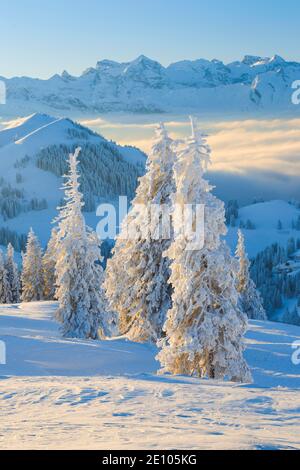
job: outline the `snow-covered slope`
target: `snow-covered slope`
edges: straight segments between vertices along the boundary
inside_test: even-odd
[[[7,88],[7,104],[1,107],[1,114],[6,115],[14,115],[22,110],[24,114],[37,111],[41,111],[64,115],[77,115],[113,111],[146,112],[196,110],[203,112],[216,111],[245,112],[287,110],[296,112],[296,108],[291,101],[292,90],[291,84],[300,77],[300,64],[296,62],[288,62],[276,55],[271,58],[263,58],[255,56],[245,56],[243,60],[227,64],[217,60],[208,61],[203,59],[177,62],[166,67],[144,56],[139,57],[131,62],[122,63],[106,60],[98,62],[96,67],[87,69],[79,78],[72,76],[66,72],[52,77],[48,80],[42,80],[25,77],[18,77],[4,80]]]
[[[32,226],[45,244],[48,238],[51,227],[51,219],[55,216],[56,208],[60,203],[62,195],[61,189],[62,181],[61,175],[67,170],[65,163],[68,153],[78,146],[82,147],[80,160],[84,168],[85,190],[87,199],[91,207],[90,212],[95,214],[95,206],[102,197],[111,200],[120,194],[131,196],[135,189],[137,178],[142,172],[145,164],[145,155],[137,149],[130,147],[122,147],[112,142],[108,142],[102,137],[68,119],[62,118],[56,118],[43,114],[36,114],[12,122],[0,132],[0,227],[5,227],[20,233],[27,233],[28,229]],[[93,214],[93,227],[96,223],[96,219]],[[88,215],[88,222],[92,216]]]
[[[300,443],[300,366],[292,363],[292,354],[297,352],[292,347],[295,341],[300,341],[300,328],[268,322],[251,322],[246,341],[246,357],[254,375],[254,384],[250,386],[201,380],[186,377],[156,376],[159,364],[155,361],[156,349],[152,346],[135,344],[123,339],[104,341],[90,341],[62,339],[53,318],[56,303],[31,303],[18,306],[0,306],[0,340],[5,341],[7,350],[7,365],[0,365],[0,449],[39,449],[52,448],[129,449],[144,448],[191,449],[300,449]]]
[[[272,244],[277,242],[285,247],[289,238],[294,237],[295,239],[300,238],[300,232],[292,228],[292,223],[296,221],[300,215],[300,210],[294,205],[282,200],[274,200],[250,205],[239,209],[239,219],[237,220],[236,227],[230,227],[226,238],[234,253],[237,240],[237,231],[241,221],[246,225],[248,220],[254,224],[255,228],[250,230],[242,228],[245,235],[247,250],[250,257],[254,257],[256,254]],[[282,224],[282,230],[278,230],[278,221],[280,220]]]

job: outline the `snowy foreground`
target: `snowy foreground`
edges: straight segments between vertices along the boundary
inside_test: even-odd
[[[59,335],[57,325],[52,319],[55,303],[45,302],[0,307],[0,340],[5,341],[7,349],[7,365],[0,365],[0,449],[139,449],[147,448],[184,449],[300,449],[300,366],[293,365],[291,358],[293,352],[292,343],[300,339],[300,327],[265,322],[252,322],[247,337],[246,357],[252,369],[255,383],[249,386],[198,380],[184,377],[157,376],[158,365],[155,359],[156,351],[154,347],[132,343],[123,339],[101,342],[62,339]]]

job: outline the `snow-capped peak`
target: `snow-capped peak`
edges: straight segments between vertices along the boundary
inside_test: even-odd
[[[245,55],[243,59],[242,58],[242,63],[248,66],[251,66],[257,63],[260,63],[264,61],[268,61],[270,59],[268,58],[262,58],[261,56]]]
[[[42,128],[54,122],[57,118],[41,113],[35,113],[31,115],[24,118],[18,118],[14,120],[9,121],[5,124],[4,128],[0,133],[0,148],[11,143],[19,141],[38,129]]]
[[[140,55],[139,57],[131,62],[129,62],[127,66],[124,70],[125,75],[126,74],[131,71],[142,70],[146,70],[144,69],[151,70],[161,70],[165,68],[159,63],[143,55]]]
[[[61,75],[62,78],[66,80],[73,80],[76,78],[71,75],[65,70],[64,70]]]
[[[275,54],[270,60],[270,63],[275,63],[273,62],[280,63],[286,63],[285,59],[284,59],[280,56]]]

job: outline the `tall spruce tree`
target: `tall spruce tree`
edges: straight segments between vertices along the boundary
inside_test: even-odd
[[[5,266],[7,273],[9,285],[9,303],[16,303],[20,302],[20,281],[18,267],[15,261],[14,256],[14,248],[10,242],[7,247],[7,253],[5,261]]]
[[[79,148],[69,156],[69,174],[63,187],[65,194],[65,205],[61,208],[57,219],[58,225],[58,230],[56,238],[56,281],[57,285],[56,296],[60,305],[55,316],[60,323],[63,336],[70,337],[92,339],[97,339],[109,333],[110,317],[105,311],[105,300],[102,288],[103,276],[103,270],[100,264],[102,260],[98,239],[95,233],[87,227],[82,212],[83,204],[83,196],[79,189],[78,157],[80,152]]]
[[[50,239],[48,243],[47,248],[42,260],[43,276],[43,287],[44,291],[43,295],[45,300],[55,300],[56,284],[55,268],[56,264],[57,255],[56,251],[57,241],[57,228],[55,227],[52,231]]]
[[[31,228],[28,235],[28,238],[26,247],[26,251],[23,255],[23,266],[21,278],[22,286],[22,294],[21,298],[23,302],[39,301],[43,300],[43,282],[42,259],[42,250],[39,241],[32,228]]]
[[[155,341],[162,336],[162,328],[167,311],[170,307],[171,297],[171,288],[168,282],[170,272],[168,259],[163,257],[162,253],[169,247],[172,234],[170,219],[170,195],[174,192],[173,169],[175,158],[172,139],[170,139],[163,124],[156,130],[157,136],[148,161],[146,174],[140,180],[136,195],[133,201],[131,210],[123,222],[121,232],[117,238],[112,259],[108,260],[106,274],[105,288],[111,309],[117,312],[119,320],[120,333],[137,342]]]
[[[224,204],[211,194],[212,188],[204,178],[204,174],[210,161],[210,150],[203,135],[196,128],[193,122],[193,131],[184,148],[179,153],[175,169],[176,193],[173,199],[174,207],[183,211],[186,204],[205,205],[204,226],[204,246],[195,248],[194,237],[198,238],[195,216],[191,219],[195,235],[187,235],[183,217],[174,217],[174,241],[165,254],[172,260],[170,280],[174,289],[172,297],[173,307],[169,310],[164,328],[166,335],[159,343],[162,348],[157,357],[162,366],[162,372],[192,375],[214,379],[227,379],[239,382],[247,382],[251,380],[251,375],[243,356],[243,336],[247,328],[247,317],[238,309],[238,293],[236,287],[236,278],[237,262],[231,257],[230,252],[222,238],[226,233]]]
[[[259,320],[266,320],[267,316],[262,304],[262,300],[253,280],[250,277],[249,270],[250,264],[245,248],[245,243],[243,234],[240,229],[238,232],[238,242],[236,252],[236,256],[239,262],[239,266],[237,278],[237,288],[240,295],[239,305],[242,311],[247,314],[248,318]]]
[[[6,304],[10,302],[10,286],[8,280],[8,274],[5,266],[3,254],[1,250],[0,251],[0,304]]]

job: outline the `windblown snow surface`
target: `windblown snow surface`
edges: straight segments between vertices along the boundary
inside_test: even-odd
[[[247,338],[246,356],[254,375],[254,385],[241,385],[183,377],[157,376],[159,366],[155,359],[156,347],[131,343],[122,338],[100,342],[62,339],[53,317],[56,303],[25,303],[17,306],[0,306],[0,340],[5,341],[7,349],[7,364],[0,367],[0,449],[7,449],[250,449],[300,449],[300,365],[294,365],[291,359],[293,353],[292,344],[300,339],[300,328],[268,322],[251,322]]]

